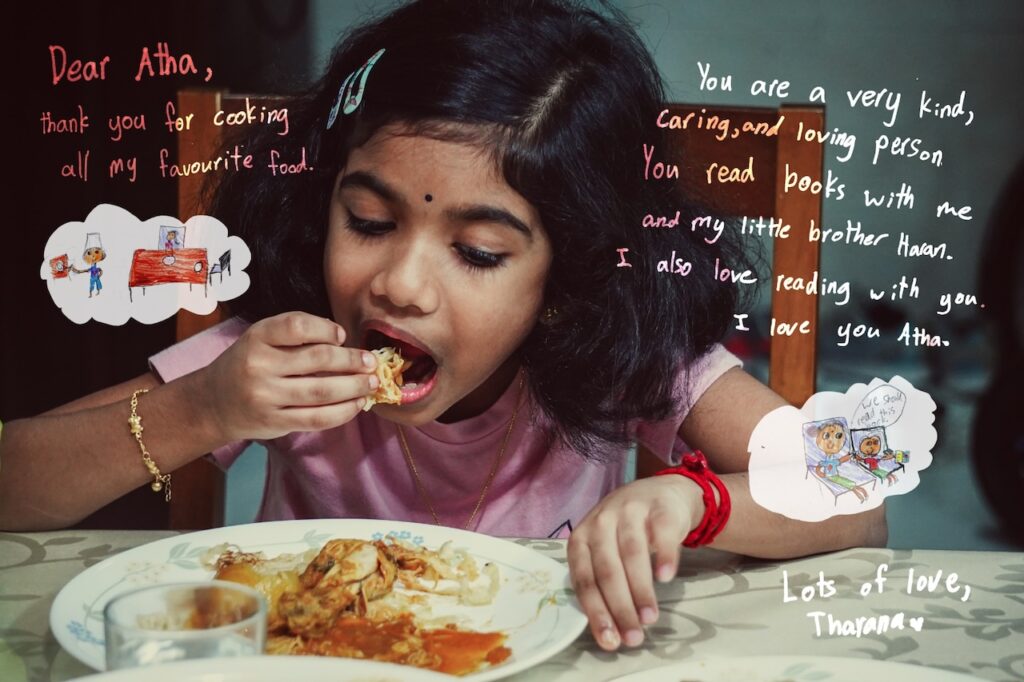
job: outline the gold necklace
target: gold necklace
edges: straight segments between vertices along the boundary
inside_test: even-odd
[[[515,409],[512,414],[500,449],[495,459],[480,495],[464,529],[468,530],[472,525],[485,500],[487,494],[494,480],[507,445],[519,410],[524,382],[523,377],[520,377]],[[442,526],[431,500],[424,487],[405,438],[404,432],[400,424],[396,424],[397,429],[404,454],[407,462],[413,475],[416,486],[423,500],[426,504],[432,516],[435,525]]]

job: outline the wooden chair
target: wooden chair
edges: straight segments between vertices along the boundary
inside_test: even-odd
[[[222,526],[224,521],[225,474],[205,459],[199,459],[174,472],[174,488],[182,493],[173,497],[170,504],[169,525],[171,529],[180,530],[202,529]],[[193,115],[189,129],[177,132],[179,163],[185,164],[215,158],[223,145],[223,128],[212,125],[213,118],[218,110],[232,112],[244,109],[246,96],[231,94],[217,90],[187,89],[179,91],[177,99],[177,111],[180,116]],[[207,212],[203,192],[204,175],[190,175],[179,179],[178,190],[178,212],[181,220]],[[176,339],[181,341],[226,319],[229,315],[221,304],[211,315],[199,315],[183,310],[178,313],[176,321]],[[274,98],[249,96],[249,102],[256,107],[274,102]]]
[[[804,130],[825,131],[823,107],[784,106],[779,109],[670,104],[666,121],[677,115],[682,120],[693,113],[686,130],[669,130],[669,137],[679,143],[671,155],[679,160],[680,182],[689,188],[708,187],[707,169],[712,162],[732,168],[745,169],[753,157],[755,179],[750,182],[713,183],[701,198],[704,207],[718,218],[745,216],[774,217],[791,226],[787,237],[773,239],[772,279],[769,285],[774,289],[776,275],[783,274],[808,280],[819,267],[820,242],[808,240],[811,219],[820,228],[822,195],[796,190],[784,191],[787,170],[820,181],[823,167],[823,149],[820,143],[798,141],[796,135],[800,123]],[[809,322],[809,333],[771,337],[769,364],[769,386],[790,403],[800,407],[815,391],[818,297],[798,291],[771,291],[771,317],[781,323]],[[722,134],[716,127],[707,125],[710,116],[728,119],[732,126],[741,127],[744,122],[774,126],[784,117],[776,135],[741,133],[735,138],[715,139]],[[645,448],[638,446],[636,477],[647,476],[664,467],[663,462]],[[704,116],[704,125],[697,127],[698,116]]]

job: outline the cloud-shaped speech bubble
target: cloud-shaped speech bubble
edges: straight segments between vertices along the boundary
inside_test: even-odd
[[[884,384],[870,391],[859,403],[853,415],[852,424],[854,428],[877,427],[883,427],[890,426],[900,418],[906,405],[906,394],[890,384]]]
[[[937,436],[934,424],[935,403],[927,393],[917,390],[904,378],[897,376],[886,382],[876,377],[869,385],[855,384],[846,393],[824,392],[813,395],[801,409],[790,406],[775,409],[760,421],[750,437],[750,488],[754,500],[763,507],[797,520],[820,521],[839,514],[853,514],[878,506],[886,496],[911,492],[920,482],[919,472],[930,465]]]
[[[111,325],[121,325],[132,319],[149,324],[165,320],[183,309],[202,315],[212,313],[218,302],[236,298],[248,289],[250,281],[244,270],[251,260],[250,251],[242,239],[229,235],[227,227],[215,218],[203,215],[194,216],[184,223],[173,217],[159,216],[143,221],[124,209],[110,204],[101,204],[92,210],[83,222],[68,222],[56,229],[47,242],[40,271],[53,300],[69,319],[81,325],[91,319]]]

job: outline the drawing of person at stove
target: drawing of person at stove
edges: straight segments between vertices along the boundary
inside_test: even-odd
[[[97,296],[102,292],[102,283],[101,279],[103,271],[99,268],[98,263],[106,258],[106,253],[102,246],[99,233],[88,233],[82,259],[90,266],[86,269],[81,269],[72,265],[71,270],[76,273],[82,274],[86,273],[90,274],[89,293],[89,297],[92,298],[94,291]]]

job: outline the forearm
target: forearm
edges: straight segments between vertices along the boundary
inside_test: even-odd
[[[190,375],[161,386],[155,378],[113,391],[109,403],[72,410],[62,409],[36,417],[5,423],[0,441],[0,528],[11,530],[38,530],[65,527],[78,521],[105,504],[154,479],[143,463],[137,443],[128,428],[129,397],[133,389],[151,387],[149,392],[139,397],[138,411],[144,427],[143,440],[162,473],[169,473],[222,444],[215,426],[203,411],[198,375]]]
[[[765,415],[787,405],[786,401],[742,371],[734,369],[727,372],[710,387],[690,412],[679,434],[690,446],[702,450],[728,489],[732,503],[731,518],[712,546],[720,549],[763,558],[789,558],[857,546],[884,546],[888,540],[884,505],[855,515],[838,515],[819,522],[797,521],[765,509],[752,499],[749,483],[749,437]]]
[[[731,497],[732,511],[728,523],[712,544],[714,548],[761,558],[783,559],[802,556],[857,546],[884,546],[888,540],[884,505],[855,515],[837,515],[819,522],[798,521],[768,510],[755,502],[750,492],[749,475],[744,472],[720,476]]]

